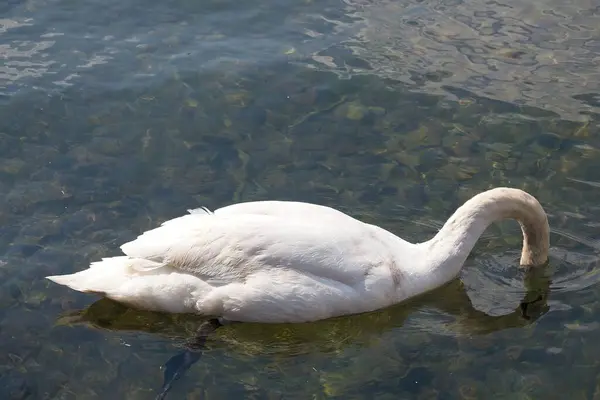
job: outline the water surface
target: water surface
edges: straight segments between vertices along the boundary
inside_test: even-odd
[[[10,399],[151,399],[162,380],[161,367],[202,320],[136,311],[52,284],[44,276],[81,270],[91,261],[119,254],[118,245],[194,207],[216,208],[238,201],[281,199],[308,201],[333,206],[415,242],[429,238],[461,203],[478,192],[501,185],[523,188],[536,196],[547,210],[553,232],[550,266],[532,277],[517,269],[521,236],[517,225],[510,221],[490,227],[467,262],[457,281],[414,301],[374,313],[296,326],[245,325],[225,328],[208,341],[205,355],[174,388],[170,398],[238,399],[373,398],[462,399],[593,398],[598,395],[599,243],[600,180],[598,7],[591,1],[467,1],[216,1],[31,0],[4,2],[0,7],[0,319],[0,397]],[[519,303],[541,293],[548,294],[546,306],[532,307],[530,321],[519,316]]]

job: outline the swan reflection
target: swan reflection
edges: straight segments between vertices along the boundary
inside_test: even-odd
[[[386,334],[396,330],[406,332],[415,331],[436,335],[467,336],[488,334],[506,329],[524,327],[534,323],[550,309],[547,302],[550,290],[551,280],[548,267],[522,271],[515,280],[522,279],[525,289],[519,293],[521,301],[513,311],[499,316],[492,316],[473,307],[463,283],[458,278],[438,289],[398,305],[378,311],[302,324],[276,324],[242,323],[223,326],[207,339],[206,349],[225,348],[241,356],[274,356],[280,358],[309,354],[336,354],[351,346],[367,348]],[[197,335],[198,327],[210,319],[194,315],[170,314],[134,309],[106,298],[102,298],[84,309],[70,312],[60,316],[58,323],[66,326],[83,325],[90,328],[118,332],[141,332],[153,334],[174,342],[186,349],[178,356],[180,363],[184,353],[192,358],[184,368],[177,364],[178,375],[162,385],[168,387],[199,359],[202,351],[188,346],[188,339]],[[158,398],[165,398],[168,389],[162,391]],[[174,356],[170,362],[178,357]]]

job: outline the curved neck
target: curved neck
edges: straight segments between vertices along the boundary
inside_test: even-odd
[[[523,266],[535,266],[545,264],[547,260],[549,247],[549,227],[547,217],[541,205],[534,197],[519,189],[505,188],[497,188],[478,194],[458,208],[439,231],[434,238],[422,244],[427,248],[428,265],[435,269],[440,269],[435,272],[448,281],[458,274],[462,266],[478,240],[490,224],[496,221],[507,219],[514,219],[519,222],[523,235],[523,246],[520,263]]]

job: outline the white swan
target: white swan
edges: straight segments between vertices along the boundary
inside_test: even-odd
[[[50,280],[78,291],[96,293],[137,308],[174,313],[197,313],[229,321],[261,322],[268,323],[313,321],[337,316],[371,311],[392,305],[445,284],[456,276],[481,234],[494,221],[509,218],[519,221],[524,238],[520,265],[535,266],[547,263],[549,246],[549,228],[546,213],[535,198],[520,189],[496,188],[476,195],[459,208],[432,239],[422,243],[412,244],[379,227],[361,222],[339,211],[323,206],[297,202],[275,201],[248,202],[224,207],[212,212],[205,209],[191,210],[190,214],[173,219],[121,246],[125,256],[110,257],[93,263],[88,269],[68,275],[48,276]]]

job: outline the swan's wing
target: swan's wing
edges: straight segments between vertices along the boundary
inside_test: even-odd
[[[349,285],[359,283],[374,265],[378,265],[388,259],[389,250],[379,240],[371,227],[347,216],[336,218],[335,223],[322,219],[283,218],[269,215],[251,214],[227,215],[194,213],[168,221],[160,227],[144,233],[132,242],[124,244],[121,248],[127,255],[151,260],[195,275],[211,283],[224,284],[231,282],[242,282],[253,273],[269,271],[275,273],[282,268],[336,281]]]

